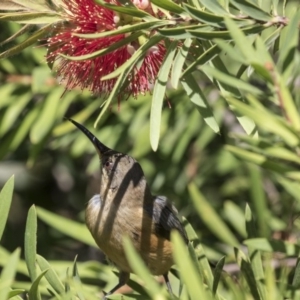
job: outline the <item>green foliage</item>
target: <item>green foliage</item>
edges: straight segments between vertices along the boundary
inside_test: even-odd
[[[0,209],[1,213],[0,224],[0,241],[5,227],[9,212],[10,204],[11,206],[12,197],[14,182],[14,177],[11,177],[10,179],[5,185],[1,191],[0,196]]]
[[[179,209],[190,241],[187,248],[175,231],[172,236],[175,263],[170,277],[175,299],[299,299],[299,215],[300,211],[299,166],[300,95],[299,90],[299,5],[297,1],[256,1],[224,0],[152,1],[154,7],[172,17],[160,20],[133,6],[118,6],[98,1],[115,11],[139,18],[140,22],[109,32],[77,36],[85,40],[123,33],[129,34],[125,39],[107,48],[84,57],[65,57],[71,60],[90,59],[108,53],[143,35],[145,31],[155,30],[155,34],[141,46],[130,59],[106,78],[118,78],[109,98],[91,96],[89,92],[73,90],[64,93],[64,87],[57,85],[44,61],[45,51],[42,47],[29,48],[40,39],[47,37],[62,18],[47,1],[28,1],[14,0],[1,2],[0,20],[6,27],[1,31],[0,78],[0,175],[6,180],[14,170],[4,164],[17,160],[32,168],[29,174],[16,174],[16,207],[19,199],[29,207],[25,229],[24,254],[10,243],[15,234],[8,220],[10,206],[13,219],[19,217],[12,204],[14,178],[9,179],[0,192],[0,299],[19,299],[26,294],[32,299],[97,299],[102,290],[107,290],[118,281],[113,268],[96,261],[72,261],[61,255],[50,253],[57,247],[70,251],[72,260],[78,252],[74,245],[81,244],[98,249],[84,224],[81,212],[86,201],[94,189],[89,184],[89,192],[83,191],[85,177],[98,171],[98,159],[83,135],[77,133],[71,123],[62,121],[65,114],[91,129],[94,123],[98,127],[96,135],[111,148],[128,153],[140,161],[153,191],[170,197]],[[120,96],[132,68],[140,66],[147,49],[163,40],[170,44],[152,94],[123,102]],[[135,272],[128,284],[132,290],[124,295],[111,295],[108,299],[171,299],[164,285],[160,285],[151,275],[126,236],[124,242],[127,257]],[[55,166],[59,169],[55,178],[61,194],[49,198],[49,192],[38,188],[46,177],[55,173]],[[22,188],[30,186],[30,177],[39,178],[31,187],[37,194],[33,201]],[[73,220],[64,215],[65,205],[57,209],[57,199],[67,205]],[[165,96],[173,109],[165,108]],[[43,242],[50,252],[42,250]],[[174,89],[166,87],[168,80]],[[116,99],[121,102],[116,111]],[[216,263],[212,269],[209,260]],[[75,182],[68,187],[68,180]],[[31,205],[37,201],[38,207]]]
[[[215,267],[213,273],[197,237],[190,224],[186,223],[186,229],[190,242],[187,248],[177,231],[172,234],[172,240],[174,244],[174,258],[176,265],[176,276],[172,278],[173,287],[178,285],[179,289],[173,293],[181,299],[197,299],[201,296],[206,299],[241,299],[240,295],[247,289],[254,299],[269,299],[270,294],[279,292],[279,283],[281,286],[280,297],[290,297],[290,299],[297,299],[297,292],[299,277],[299,266],[297,265],[291,285],[287,285],[287,282],[280,282],[275,285],[274,279],[276,275],[269,265],[270,261],[266,253],[281,253],[287,256],[299,255],[299,247],[295,244],[261,238],[255,238],[257,235],[255,226],[250,208],[247,205],[245,215],[245,225],[249,239],[244,241],[248,251],[235,248],[235,256],[240,269],[239,275],[235,280],[239,280],[239,284],[235,286],[228,282],[228,275],[223,270],[226,257],[222,257]],[[25,239],[25,260],[27,267],[26,273],[31,280],[31,284],[26,286],[26,290],[20,289],[10,289],[15,278],[18,267],[22,262],[19,249],[12,253],[4,263],[0,279],[0,299],[21,299],[18,295],[27,292],[30,299],[41,299],[40,291],[42,296],[51,295],[56,299],[64,299],[76,297],[80,299],[97,299],[92,293],[89,286],[82,282],[79,275],[82,267],[85,276],[93,270],[88,267],[76,262],[68,262],[66,266],[58,265],[54,262],[49,262],[40,255],[36,255],[37,215],[33,205],[28,212]],[[129,238],[124,237],[124,247],[129,261],[135,273],[134,279],[129,284],[135,293],[124,296],[116,295],[109,296],[109,299],[146,299],[147,295],[152,299],[171,299],[165,288],[159,286],[151,275],[131,243]],[[10,200],[13,187],[11,178],[1,192],[1,203]],[[80,225],[65,219],[65,228],[67,223],[68,231],[58,225],[57,229],[72,236]],[[62,216],[50,216],[57,223],[62,223]],[[269,290],[267,284],[271,279],[273,286],[273,290]],[[43,211],[42,218],[49,221],[49,216]],[[87,242],[83,235],[76,235],[83,242]],[[141,280],[145,286],[145,291],[136,280]],[[12,286],[17,286],[22,283],[17,281]],[[190,191],[196,192],[194,185]],[[109,272],[104,267],[101,272]],[[4,209],[0,216],[5,217]],[[70,276],[68,269],[73,268]]]
[[[272,48],[278,43],[281,32],[286,41],[280,49],[279,65],[286,67],[290,65],[294,50],[297,44],[297,28],[298,13],[288,17],[278,15],[279,8],[285,13],[285,3],[274,2],[270,10],[257,3],[232,0],[221,4],[217,1],[202,1],[203,8],[197,1],[190,1],[179,5],[171,1],[154,1],[153,5],[161,10],[166,17],[161,20],[145,12],[126,2],[126,7],[99,1],[101,5],[122,14],[134,17],[139,21],[121,27],[115,30],[91,34],[77,34],[82,39],[102,38],[128,32],[128,36],[122,40],[108,47],[83,56],[61,56],[71,60],[88,60],[111,52],[137,39],[146,30],[150,31],[156,28],[158,32],[149,38],[126,62],[111,73],[103,77],[102,81],[117,77],[117,81],[108,99],[103,102],[103,106],[95,124],[96,126],[115,98],[121,99],[119,95],[128,83],[127,78],[133,67],[139,65],[150,47],[163,40],[167,43],[173,40],[174,50],[168,49],[165,59],[165,64],[172,61],[175,54],[177,58],[174,62],[170,72],[171,64],[167,67],[162,65],[154,86],[151,114],[150,131],[150,139],[153,150],[157,150],[161,128],[161,122],[162,102],[165,95],[167,79],[170,74],[170,81],[176,88],[180,78],[192,102],[197,103],[206,109],[198,109],[201,115],[215,132],[219,132],[217,122],[201,90],[194,85],[189,87],[186,83],[192,83],[197,77],[192,72],[196,67],[201,68],[202,72],[218,85],[222,92],[228,92],[239,98],[247,99],[247,95],[241,95],[245,92],[261,95],[262,91],[253,85],[237,78],[229,71],[219,58],[215,59],[216,45],[240,64],[239,77],[243,74],[247,65],[255,70],[259,76],[263,77],[276,86],[276,82],[281,85],[281,91],[287,115],[299,128],[299,122],[293,102],[278,73],[269,68],[274,66],[267,49]],[[43,1],[37,5],[29,3],[27,7],[22,2],[12,1],[10,9],[5,2],[2,9],[9,9],[17,12],[5,12],[0,14],[0,20],[5,21],[9,20],[21,23],[44,24],[60,23],[64,21],[59,1],[53,1],[52,6]],[[1,55],[5,57],[16,54],[19,46],[19,52],[41,37],[39,33],[46,35],[49,28],[42,28],[20,44],[5,51]],[[252,44],[254,40],[252,37],[256,32],[265,37],[264,42],[259,36],[255,37],[255,49]],[[246,131],[248,127],[244,119],[237,116]],[[183,48],[174,46],[177,39],[182,40]],[[183,21],[177,23],[170,17],[170,13]],[[183,54],[181,49],[193,47],[194,49]],[[232,46],[227,40],[234,42],[236,47]],[[210,62],[211,67],[201,65]],[[19,4],[24,6],[20,12]],[[22,35],[26,34],[26,30],[22,30]],[[193,97],[190,91],[191,87],[193,91]],[[280,26],[278,31],[275,26]],[[207,55],[209,50],[212,55]]]

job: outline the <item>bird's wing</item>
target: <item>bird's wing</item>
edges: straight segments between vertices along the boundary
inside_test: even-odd
[[[155,233],[158,235],[170,240],[170,234],[171,230],[176,230],[179,232],[186,243],[189,242],[185,231],[177,216],[178,212],[174,205],[166,197],[162,196],[154,196],[153,206],[148,204],[144,207],[146,211],[151,217],[154,222],[155,226]]]

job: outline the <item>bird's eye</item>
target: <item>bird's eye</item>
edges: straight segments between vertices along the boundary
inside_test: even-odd
[[[108,160],[106,160],[104,165],[106,169],[110,169],[112,164],[112,162]]]

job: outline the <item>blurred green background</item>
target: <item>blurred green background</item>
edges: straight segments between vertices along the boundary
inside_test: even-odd
[[[151,96],[143,96],[114,104],[101,120],[98,128],[94,129],[93,124],[99,112],[103,100],[91,95],[88,91],[71,91],[64,93],[64,88],[53,78],[44,58],[46,51],[43,47],[27,48],[19,55],[0,61],[1,79],[0,96],[0,140],[0,183],[1,187],[12,174],[16,175],[15,196],[3,242],[10,251],[23,244],[24,226],[28,208],[34,204],[70,218],[83,221],[85,204],[98,191],[99,177],[99,163],[93,147],[84,136],[71,124],[63,120],[64,116],[71,117],[85,125],[106,145],[121,152],[129,153],[140,162],[154,193],[165,195],[174,201],[180,213],[189,219],[208,243],[212,243],[214,239],[203,225],[192,207],[187,190],[187,183],[194,181],[216,209],[222,211],[226,200],[231,198],[242,210],[249,199],[249,184],[247,180],[249,170],[223,149],[228,130],[240,131],[239,126],[214,87],[206,80],[201,81],[222,129],[220,134],[215,134],[204,122],[193,104],[182,90],[169,90],[164,103],[160,144],[157,152],[152,151],[149,140],[149,118],[151,102]],[[40,223],[38,250],[43,256],[55,258],[73,258],[76,253],[82,253],[77,259],[88,260],[87,247],[71,240]],[[0,37],[2,41],[16,31],[17,24],[7,24]],[[94,250],[89,254],[94,255]]]
[[[140,162],[154,193],[165,195],[174,201],[181,215],[185,216],[197,230],[202,242],[216,249],[217,240],[202,222],[192,205],[186,185],[193,181],[229,226],[235,221],[231,213],[238,211],[243,212],[246,203],[253,205],[252,198],[256,196],[252,188],[254,173],[258,173],[266,204],[272,208],[272,216],[264,226],[280,232],[289,229],[289,225],[295,216],[289,211],[291,206],[297,207],[298,203],[274,184],[267,173],[238,160],[223,147],[229,140],[229,133],[241,133],[243,130],[216,89],[204,77],[199,79],[220,126],[220,134],[216,134],[206,125],[193,104],[182,90],[168,90],[163,109],[160,146],[157,152],[152,151],[149,140],[149,118],[151,102],[151,96],[143,96],[114,104],[101,120],[98,128],[94,129],[93,124],[99,112],[103,99],[93,96],[87,91],[69,91],[64,94],[64,88],[53,78],[44,58],[46,51],[43,47],[38,46],[34,48],[28,48],[19,55],[0,61],[1,79],[0,96],[0,140],[0,186],[13,174],[17,175],[13,204],[3,242],[7,249],[12,250],[23,244],[24,226],[28,209],[32,203],[69,218],[83,221],[85,204],[98,191],[99,173],[99,163],[93,147],[81,133],[71,124],[63,119],[64,116],[71,117],[87,127],[106,145],[121,152],[129,153]],[[80,253],[78,260],[86,260],[97,255],[95,250],[72,240],[41,223],[39,227],[38,252],[46,257],[56,259],[72,259],[76,253]],[[15,32],[17,25],[7,23],[1,32],[1,41]],[[244,228],[232,228],[240,241],[246,236]],[[278,201],[284,197],[287,201]]]
[[[153,193],[165,195],[174,202],[181,216],[185,217],[196,230],[210,260],[217,261],[225,254],[228,263],[233,260],[232,243],[226,244],[210,223],[209,209],[213,208],[228,227],[233,236],[241,243],[246,237],[244,212],[247,203],[252,208],[259,236],[293,242],[299,238],[300,197],[298,184],[281,176],[280,170],[274,173],[268,164],[261,168],[244,160],[237,159],[225,146],[229,144],[240,147],[247,145],[250,152],[260,146],[263,152],[268,144],[284,147],[281,139],[264,129],[260,131],[261,140],[255,145],[245,140],[236,139],[233,135],[244,133],[242,128],[217,88],[202,74],[197,74],[197,79],[209,102],[220,128],[220,133],[216,134],[204,121],[194,105],[182,90],[168,90],[163,106],[160,144],[157,152],[152,151],[149,139],[149,119],[151,103],[151,94],[113,104],[100,121],[96,130],[93,125],[100,111],[103,99],[81,90],[64,92],[64,88],[53,76],[45,61],[46,49],[40,46],[28,48],[18,55],[0,61],[0,187],[15,173],[15,190],[8,222],[1,242],[2,246],[11,252],[18,246],[23,247],[25,226],[28,208],[33,204],[70,219],[84,222],[84,209],[87,202],[98,191],[99,179],[99,163],[93,147],[82,133],[62,117],[67,116],[85,125],[107,146],[121,152],[130,154],[140,162]],[[37,252],[50,260],[73,260],[78,253],[78,261],[98,260],[105,261],[100,251],[65,235],[39,220]],[[254,73],[250,82],[265,94],[260,100],[273,115],[281,114],[280,108],[272,98],[266,82]],[[296,104],[299,108],[299,49],[295,53],[293,80],[289,87]],[[19,27],[15,23],[1,23],[0,41],[12,35]],[[236,73],[241,65],[222,52],[220,56],[230,72]],[[191,181],[206,199],[199,207],[192,200],[193,188],[188,188]],[[287,159],[284,165],[297,168],[297,162]],[[288,9],[292,11],[298,3],[290,1]],[[271,47],[276,58],[277,45],[275,40]],[[262,33],[266,38],[274,29]],[[275,163],[282,161],[275,155]],[[2,51],[8,45],[1,45]]]

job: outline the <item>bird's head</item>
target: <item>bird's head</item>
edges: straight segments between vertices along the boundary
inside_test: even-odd
[[[100,160],[101,165],[100,169],[101,173],[101,189],[104,190],[104,189],[117,190],[120,188],[125,191],[127,190],[129,186],[136,187],[143,185],[147,185],[145,180],[143,171],[139,163],[135,159],[130,156],[116,151],[111,149],[106,146],[101,142],[86,128],[82,125],[71,119],[67,119],[71,122],[79,129],[84,133],[93,144],[96,150]]]

